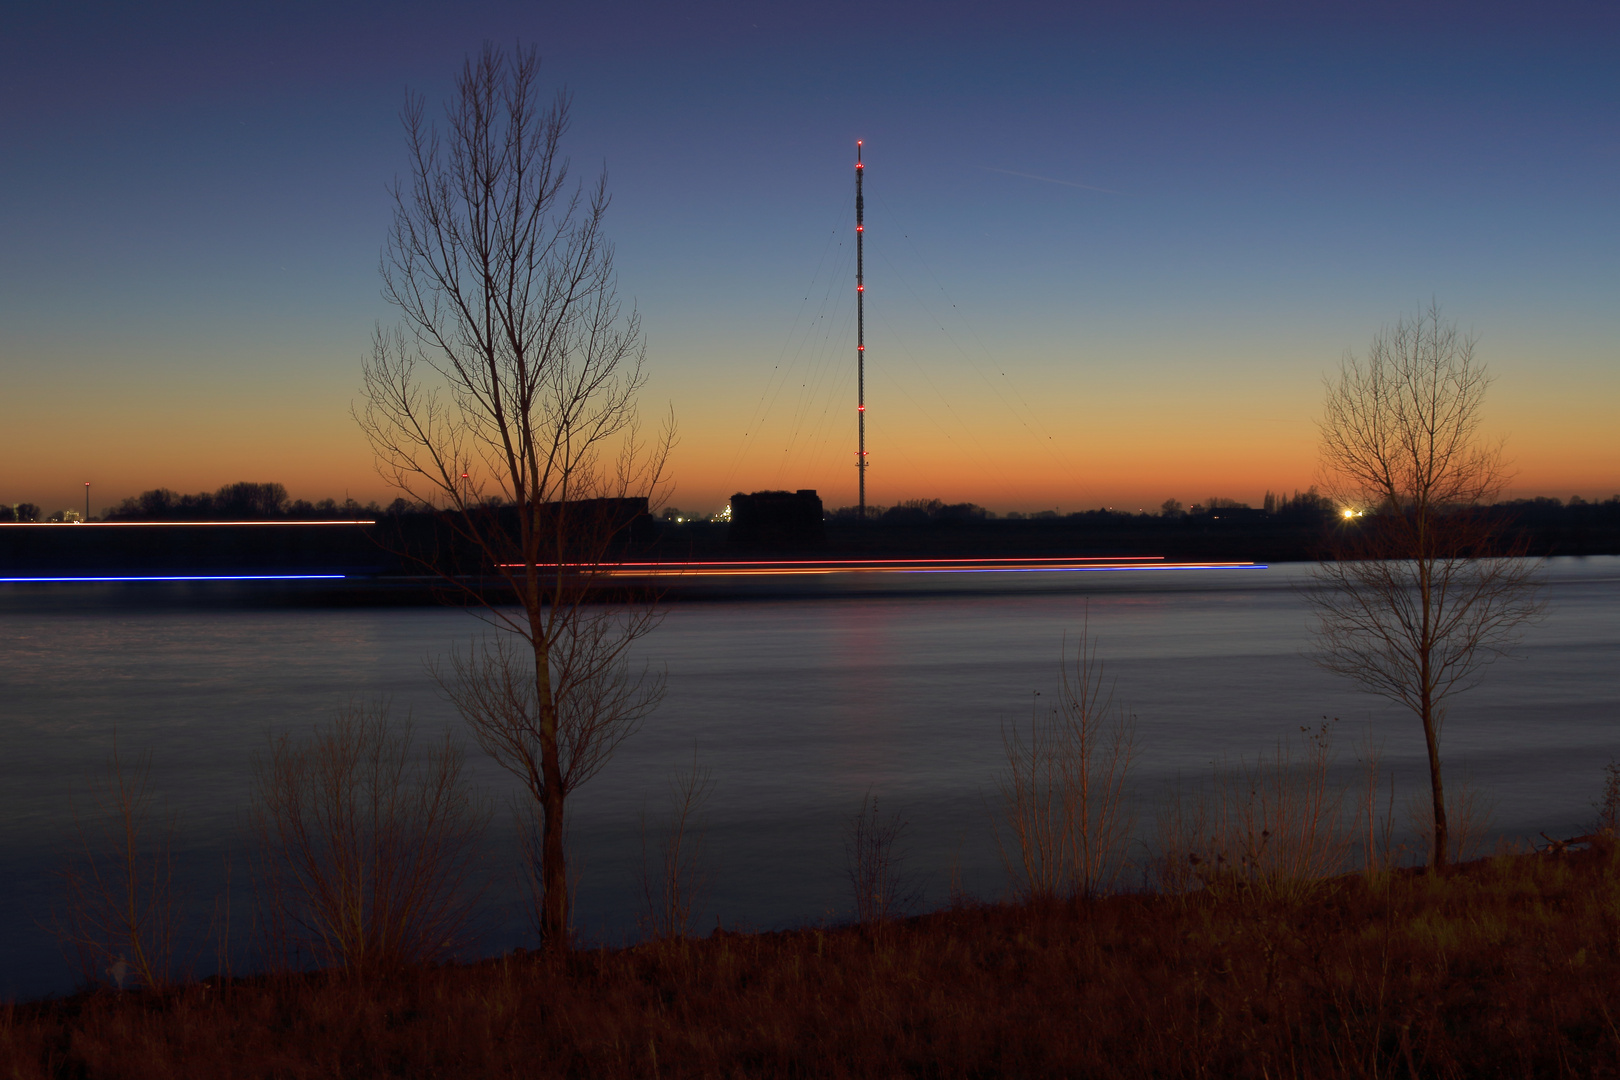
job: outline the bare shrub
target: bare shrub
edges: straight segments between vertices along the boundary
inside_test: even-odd
[[[1328,724],[1314,731],[1304,727],[1299,759],[1292,740],[1280,740],[1273,754],[1213,770],[1211,786],[1189,798],[1177,789],[1161,819],[1161,883],[1168,892],[1201,888],[1214,892],[1288,901],[1307,897],[1321,880],[1343,872],[1348,867],[1353,834],[1341,813],[1345,791],[1328,780],[1333,758]]]
[[[1397,853],[1392,844],[1394,821],[1394,786],[1392,776],[1386,786],[1381,776],[1382,751],[1380,746],[1374,743],[1369,731],[1360,759],[1363,769],[1363,780],[1358,799],[1357,816],[1358,831],[1362,835],[1362,871],[1370,878],[1381,876],[1394,865]]]
[[[846,826],[844,842],[846,875],[852,887],[857,919],[863,925],[882,924],[902,916],[920,901],[920,896],[910,885],[903,870],[906,853],[895,848],[907,825],[906,819],[898,815],[886,817],[880,812],[878,798],[868,792]]]
[[[1016,891],[1027,899],[1098,895],[1114,888],[1123,872],[1133,822],[1124,798],[1124,785],[1134,757],[1134,718],[1113,704],[1111,684],[1105,691],[1102,666],[1083,628],[1071,667],[1062,667],[1058,706],[1044,711],[1035,705],[1026,733],[1015,724],[1003,725],[1003,741],[1008,767],[997,780],[1002,804],[996,843]]]
[[[84,817],[73,807],[77,846],[57,871],[63,892],[60,909],[55,912],[49,927],[78,966],[87,983],[108,982],[122,989],[130,982],[149,988],[163,987],[171,979],[179,917],[172,862],[173,817],[155,818],[150,784],[151,752],[142,753],[131,767],[126,765],[114,735],[113,748],[104,766],[88,779],[89,807]]]
[[[642,849],[644,901],[643,926],[658,938],[684,938],[692,932],[694,907],[708,883],[703,862],[707,826],[700,816],[713,787],[712,770],[698,765],[695,752],[691,766],[672,775],[669,794],[669,811],[656,845],[656,863],[648,864],[646,814],[642,814]]]
[[[216,896],[209,934],[215,945],[215,973],[222,981],[222,985],[228,984],[234,976],[231,952],[232,936],[232,885],[233,867],[231,855],[227,852],[222,863],[224,886],[220,893]]]
[[[1602,798],[1592,805],[1597,814],[1591,831],[1608,833],[1612,835],[1620,833],[1620,762],[1612,760],[1605,766],[1605,782]]]
[[[453,951],[464,934],[478,894],[471,880],[489,813],[468,794],[462,778],[463,752],[450,736],[424,754],[414,753],[411,723],[391,722],[386,704],[353,704],[340,711],[334,722],[298,742],[286,733],[272,739],[268,757],[257,762],[253,825],[260,851],[259,874],[272,967],[289,967],[300,960],[360,972],[395,969],[403,965],[436,960]]]

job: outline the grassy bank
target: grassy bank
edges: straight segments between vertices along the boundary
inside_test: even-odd
[[[0,1059],[5,1077],[730,1076],[1612,1076],[1620,1064],[1620,856],[1608,849],[1559,855],[1507,855],[1467,865],[1441,878],[1415,871],[1334,879],[1296,901],[1265,901],[1243,890],[1178,896],[1132,895],[1046,906],[970,905],[879,926],[736,934],[577,953],[561,969],[534,955],[416,969],[373,980],[317,975],[194,984],[163,993],[97,993],[0,1009]]]

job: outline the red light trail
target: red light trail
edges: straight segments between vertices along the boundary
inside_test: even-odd
[[[618,578],[686,578],[820,576],[840,574],[950,574],[1112,572],[1139,570],[1266,569],[1267,565],[1250,562],[1166,562],[1161,555],[1138,556],[1084,556],[1060,558],[804,560],[705,561],[676,563],[628,562],[571,568],[582,575]],[[517,569],[520,564],[502,564],[502,569]],[[556,570],[555,564],[540,567],[546,570]]]

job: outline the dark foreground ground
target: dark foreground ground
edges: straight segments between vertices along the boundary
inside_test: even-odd
[[[1188,896],[1122,896],[1089,903],[1012,906],[967,905],[885,926],[736,934],[579,953],[560,966],[530,954],[367,979],[324,974],[194,984],[165,992],[90,995],[0,1008],[0,1075],[7,1077],[533,1077],[896,1076],[1583,1077],[1616,1075],[1620,1060],[1620,859],[1608,849],[1574,854],[1500,856],[1440,877],[1414,872],[1337,879],[1287,903],[1238,887]]]

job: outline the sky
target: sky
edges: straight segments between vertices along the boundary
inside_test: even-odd
[[[439,108],[464,58],[487,42],[536,46],[545,84],[574,94],[568,150],[576,177],[607,173],[620,293],[643,317],[650,375],[641,408],[678,419],[672,504],[692,514],[718,510],[733,491],[815,487],[829,508],[854,503],[853,149],[865,140],[869,502],[935,498],[1008,510],[1138,508],[1303,489],[1319,479],[1316,446],[1324,377],[1396,319],[1436,300],[1494,373],[1485,430],[1506,440],[1515,494],[1606,498],[1620,491],[1620,206],[1620,9],[1605,3],[647,3],[490,2],[102,4],[21,0],[0,7],[0,501],[82,508],[87,480],[94,512],[150,487],[208,491],[235,480],[281,481],[295,497],[392,500],[351,413],[374,326],[396,321],[379,292],[378,259],[392,213],[387,188],[406,166],[398,112],[410,88]]]

